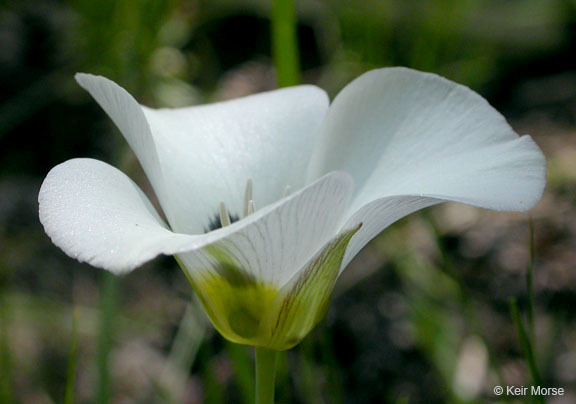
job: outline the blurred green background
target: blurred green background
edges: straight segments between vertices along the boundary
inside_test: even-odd
[[[532,134],[549,159],[549,185],[541,203],[531,212],[535,229],[532,243],[527,214],[501,214],[449,203],[400,221],[364,249],[339,281],[328,316],[302,344],[289,352],[279,378],[277,403],[291,403],[460,403],[531,402],[530,398],[495,397],[494,385],[531,385],[532,377],[509,308],[509,299],[516,299],[534,353],[542,385],[566,388],[566,395],[546,399],[549,404],[576,403],[576,136],[576,0],[302,0],[297,2],[303,82],[318,84],[333,95],[360,73],[376,67],[402,65],[437,73],[467,85],[482,94],[505,115],[518,132]],[[184,277],[171,258],[158,259],[120,280],[71,259],[50,243],[37,219],[37,193],[44,177],[52,166],[74,157],[94,157],[119,166],[146,188],[141,168],[108,118],[72,78],[77,71],[106,75],[126,88],[142,103],[152,106],[174,107],[228,99],[276,87],[270,52],[269,0],[39,0],[0,2],[0,403],[252,403],[252,352],[247,348],[226,343],[208,324]],[[531,246],[534,250],[534,327],[530,327],[531,300],[527,280]]]

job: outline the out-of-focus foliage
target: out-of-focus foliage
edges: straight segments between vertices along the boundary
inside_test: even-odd
[[[0,3],[0,358],[0,403],[51,403],[64,401],[71,362],[77,369],[72,391],[77,402],[144,403],[252,403],[252,353],[244,347],[225,343],[207,323],[185,279],[171,259],[160,259],[116,282],[117,301],[100,297],[115,296],[99,270],[72,261],[50,243],[38,223],[36,198],[41,181],[52,166],[72,157],[87,156],[118,164],[146,188],[140,168],[107,117],[73,81],[75,71],[103,74],[117,81],[147,105],[171,107],[227,99],[275,87],[270,55],[269,1],[261,0],[27,0]],[[285,366],[280,366],[278,403],[466,403],[497,402],[491,390],[496,385],[530,385],[530,377],[508,309],[509,298],[517,298],[523,315],[529,306],[526,281],[530,245],[527,215],[492,213],[449,203],[400,222],[367,247],[341,279],[327,319],[300,346],[289,352]],[[549,188],[533,214],[535,226],[535,350],[544,385],[568,389],[554,404],[576,402],[576,267],[576,192],[576,61],[576,3],[572,0],[319,0],[299,2],[299,35],[304,81],[322,86],[333,95],[355,76],[375,67],[404,65],[437,73],[471,86],[495,104],[521,133],[532,133],[547,155],[549,163]],[[77,351],[72,349],[77,334]]]

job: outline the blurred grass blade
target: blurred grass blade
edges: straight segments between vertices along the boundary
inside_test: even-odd
[[[328,400],[332,404],[340,404],[345,402],[344,385],[340,367],[337,359],[335,353],[331,331],[325,320],[319,324],[318,328],[320,355],[321,353],[322,363],[325,364],[324,369],[329,387],[327,393]]]
[[[248,346],[236,344],[228,341],[226,341],[226,350],[229,355],[241,398],[242,403],[247,404],[253,404],[255,400],[253,382],[252,357]]]
[[[171,365],[185,372],[187,372],[194,362],[200,346],[204,338],[207,325],[203,318],[201,311],[200,303],[196,300],[192,300],[187,306],[171,350],[169,356],[169,361]]]
[[[295,8],[293,0],[273,0],[272,13],[272,51],[274,63],[276,71],[278,87],[286,87],[296,85],[300,83],[300,67],[297,36],[297,21]]]
[[[206,367],[200,374],[202,385],[204,390],[203,393],[205,403],[214,404],[226,404],[224,393],[226,388],[225,384],[220,376],[219,365],[218,361],[214,360],[208,362]]]
[[[67,377],[65,391],[64,404],[73,404],[75,401],[75,392],[76,376],[78,357],[78,310],[74,308],[72,315],[72,324],[70,348],[67,367]]]
[[[528,335],[531,340],[532,344],[534,344],[535,333],[534,316],[534,284],[533,280],[534,274],[535,250],[534,229],[534,223],[532,217],[529,215],[529,242],[530,244],[529,249],[530,253],[529,262],[527,270],[526,283],[528,299],[527,316]]]
[[[291,385],[291,379],[293,378],[290,371],[289,366],[288,354],[284,353],[277,357],[276,368],[276,398],[278,402],[291,403],[296,401],[296,398],[294,396],[294,390]]]
[[[156,386],[159,394],[163,398],[162,402],[176,403],[180,402],[187,383],[190,369],[196,360],[197,355],[201,344],[204,340],[206,332],[206,322],[201,311],[200,304],[197,299],[194,299],[187,305],[169,354],[168,359]]]
[[[114,319],[118,305],[120,281],[116,276],[107,271],[103,271],[102,281],[101,298],[100,324],[98,342],[97,366],[98,368],[98,382],[97,403],[102,404],[107,404],[110,400],[110,385],[109,362],[109,356],[113,343],[114,331]]]
[[[516,330],[523,354],[529,369],[532,378],[533,386],[542,386],[540,377],[537,366],[533,347],[527,334],[521,317],[516,299],[511,299],[509,303],[511,315],[515,325]],[[545,398],[542,396],[535,396],[536,403],[545,404]]]
[[[3,291],[0,291],[0,403],[13,403],[11,384],[12,377],[11,376],[11,361],[8,332],[9,326],[9,318],[7,298]]]
[[[305,338],[299,346],[298,353],[298,378],[299,396],[303,398],[305,403],[309,403],[320,402],[321,392],[319,388],[318,381],[322,379],[314,362],[314,345],[312,336],[308,336],[308,338]]]

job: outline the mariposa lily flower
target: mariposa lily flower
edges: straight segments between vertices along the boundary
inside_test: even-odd
[[[201,300],[210,319],[222,335],[233,342],[281,350],[295,346],[325,314],[333,287],[340,273],[365,244],[392,223],[414,211],[449,200],[500,211],[526,211],[539,201],[545,185],[545,158],[530,136],[519,137],[496,110],[474,91],[435,75],[402,68],[372,70],[347,85],[330,105],[327,95],[318,87],[305,85],[272,91],[230,101],[178,109],[151,109],[140,105],[125,90],[106,78],[78,73],[77,82],[89,92],[114,121],[137,156],[153,188],[168,223],[164,221],[138,186],[123,173],[106,163],[87,158],[69,160],[51,170],[39,191],[40,219],[53,242],[72,257],[118,274],[126,273],[161,254],[175,255]]]

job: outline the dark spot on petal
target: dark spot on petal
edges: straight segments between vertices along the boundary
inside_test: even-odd
[[[230,326],[235,333],[241,337],[246,338],[250,338],[255,336],[258,332],[260,323],[260,319],[256,317],[246,308],[241,306],[234,309],[229,315],[228,319]]]
[[[238,288],[242,288],[251,287],[257,284],[257,280],[254,276],[244,269],[234,264],[225,262],[221,262],[215,265],[215,270],[234,287]]]
[[[221,224],[220,217],[219,213],[216,213],[211,219],[208,225],[205,229],[205,233],[212,232],[210,231],[216,230],[222,227]],[[234,214],[230,214],[230,219],[231,223],[237,222],[239,220],[239,216]]]

